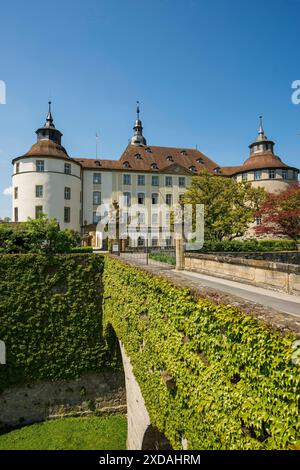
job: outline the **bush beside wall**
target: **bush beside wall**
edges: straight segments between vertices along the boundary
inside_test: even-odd
[[[294,448],[300,444],[299,404],[300,369],[291,362],[293,336],[284,337],[260,324],[254,319],[230,306],[220,306],[204,300],[196,301],[188,290],[181,290],[160,278],[107,257],[104,273],[104,304],[105,322],[112,325],[123,344],[132,363],[135,376],[140,386],[152,424],[165,434],[175,449],[181,449],[183,440],[187,440],[189,449],[285,449]]]
[[[30,254],[26,255],[0,255],[0,339],[6,343],[7,355],[6,366],[0,366],[0,391],[11,385],[42,380],[57,380],[79,377],[82,373],[92,371],[100,372],[105,370],[118,368],[118,358],[109,352],[108,347],[102,336],[102,283],[103,261],[102,256],[80,255],[61,255],[50,257]]]
[[[205,241],[203,248],[198,252],[248,252],[289,251],[297,251],[297,244],[295,241],[286,239],[274,240],[254,240],[242,241],[238,240],[216,241]]]

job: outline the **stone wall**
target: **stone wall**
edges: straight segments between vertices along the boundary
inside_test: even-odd
[[[191,271],[217,276],[228,279],[244,282],[263,287],[274,289],[283,292],[300,295],[300,265],[296,265],[260,260],[242,258],[238,258],[221,255],[203,254],[186,254],[185,259],[185,269]]]
[[[43,381],[31,384],[10,387],[0,394],[0,428],[18,426],[24,424],[28,424],[48,419],[72,416],[87,416],[93,414],[106,414],[120,412],[126,412],[126,397],[124,376],[124,372],[106,372],[104,373],[93,373],[85,374],[78,379],[57,381],[53,382],[49,381]]]
[[[300,265],[300,251],[282,251],[280,252],[222,252],[214,253],[210,252],[206,253],[196,253],[199,254],[206,254],[216,256],[220,256],[228,258],[239,258],[259,260],[268,261],[279,263]]]

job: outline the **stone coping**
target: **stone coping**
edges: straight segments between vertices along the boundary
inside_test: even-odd
[[[185,253],[185,257],[190,258],[200,259],[214,261],[236,265],[240,265],[263,269],[266,269],[274,271],[278,271],[290,274],[300,274],[300,265],[297,265],[270,261],[254,259],[250,259],[242,257],[232,257],[221,254],[194,253]]]

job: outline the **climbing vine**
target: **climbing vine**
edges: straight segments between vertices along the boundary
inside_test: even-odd
[[[105,262],[104,277],[104,303],[105,325],[111,324],[124,345],[133,366],[135,376],[140,386],[153,425],[166,435],[175,449],[181,449],[186,440],[190,449],[280,449],[297,448],[300,443],[299,402],[300,394],[300,379],[299,368],[291,362],[293,336],[283,337],[246,314],[231,306],[216,305],[209,301],[195,299],[187,289],[179,289],[163,279],[108,257]]]
[[[54,380],[74,378],[87,371],[100,371],[117,367],[117,362],[108,349],[107,344],[102,335],[102,284],[103,258],[99,256],[83,255],[61,255],[49,257],[30,254],[26,255],[0,255],[0,339],[5,342],[7,354],[6,365],[0,366],[0,391],[12,384],[31,382],[43,379]]]

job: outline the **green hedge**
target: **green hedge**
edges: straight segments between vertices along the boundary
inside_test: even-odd
[[[140,386],[153,425],[166,435],[175,449],[182,449],[182,438],[187,439],[189,449],[282,449],[293,448],[300,444],[299,400],[300,394],[299,386],[300,380],[299,368],[291,363],[293,337],[284,338],[233,307],[216,305],[206,300],[195,301],[187,289],[181,290],[160,278],[107,257],[104,273],[105,322],[112,325],[124,345],[133,366],[135,376]]]
[[[7,364],[0,367],[0,391],[12,384],[31,382],[41,379],[55,380],[77,377],[84,372],[105,370],[117,366],[117,361],[109,352],[106,343],[102,337],[102,282],[103,260],[102,256],[78,255],[61,255],[50,257],[29,254],[27,255],[0,255],[0,339],[5,341],[7,350]]]
[[[295,241],[286,239],[276,240],[254,240],[242,241],[238,240],[226,241],[206,241],[203,247],[199,252],[265,252],[288,251],[297,251],[297,244]]]
[[[93,253],[93,247],[89,246],[84,246],[86,247],[77,247],[71,248],[71,253]]]

